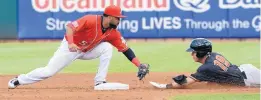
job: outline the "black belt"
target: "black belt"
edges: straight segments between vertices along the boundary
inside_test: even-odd
[[[247,79],[247,77],[244,71],[241,72],[244,79]]]

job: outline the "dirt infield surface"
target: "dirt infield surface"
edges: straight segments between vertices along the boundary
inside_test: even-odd
[[[147,81],[154,81],[164,83],[169,83],[174,75],[177,75],[181,73],[161,73],[153,72],[148,75],[144,81],[144,83],[136,78],[136,73],[119,73],[109,74],[107,78],[108,82],[119,82],[131,85],[130,86],[130,90],[118,91],[94,91],[93,88],[94,81],[93,83],[94,74],[58,74],[53,77],[48,79],[41,82],[30,85],[20,86],[15,89],[7,89],[7,81],[15,76],[6,76],[0,75],[0,100],[166,100],[170,97],[177,95],[183,94],[208,93],[259,93],[261,89],[257,88],[252,88],[232,86],[213,84],[203,82],[194,84],[190,86],[185,89],[169,89],[165,90],[153,88]]]

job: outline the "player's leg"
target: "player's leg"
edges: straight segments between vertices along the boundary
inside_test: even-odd
[[[251,64],[249,64],[251,65],[247,68],[251,71],[250,74],[253,78],[253,83],[250,85],[256,87],[260,87],[260,70]]]
[[[245,73],[247,77],[247,80],[246,78],[245,82],[247,86],[260,87],[260,70],[251,64],[241,64],[243,65],[239,65],[241,66],[239,67],[241,71],[245,71]]]
[[[69,51],[67,41],[63,40],[60,47],[58,49],[54,54],[47,65],[47,66],[35,69],[30,72],[26,74],[22,74],[17,77],[19,84],[21,84],[21,85],[34,83],[48,78],[52,76],[63,69],[65,67],[80,56],[82,55],[78,52],[71,52]],[[9,86],[11,85],[8,86],[11,88],[13,88]]]
[[[106,82],[106,78],[110,61],[112,57],[112,50],[113,52],[112,45],[110,43],[106,42],[103,42],[98,45],[92,50],[88,52],[83,56],[78,59],[82,59],[87,60],[98,58],[100,59],[100,62],[98,67],[98,71],[94,80],[95,80],[95,84],[99,84],[103,82]]]

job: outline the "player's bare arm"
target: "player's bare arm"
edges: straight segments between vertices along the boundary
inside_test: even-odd
[[[172,82],[168,84],[162,84],[155,82],[150,82],[150,85],[151,83],[154,87],[164,89],[175,89],[184,88],[184,87],[192,84],[196,82],[196,80],[191,76],[190,76],[181,75],[177,76],[173,78],[173,82]]]
[[[149,74],[149,64],[143,63],[141,63],[139,59],[136,56],[133,50],[127,46],[127,44],[125,40],[121,35],[119,31],[116,31],[114,35],[116,35],[114,36],[118,38],[110,41],[109,42],[117,48],[119,52],[122,52],[130,62],[132,62],[138,69],[137,78],[138,76],[140,81],[141,80],[147,75],[148,72]]]
[[[140,62],[136,56],[135,55],[133,51],[131,50],[133,49],[128,48],[127,50],[122,53],[135,65],[139,68],[138,72],[137,77],[139,77],[139,80],[141,80],[145,77],[148,72],[149,74],[149,64],[141,63]]]
[[[66,34],[68,38],[68,45],[69,43],[68,47],[71,52],[75,52],[80,49],[77,45],[73,43],[73,34],[74,32],[72,28],[68,26],[66,26]]]

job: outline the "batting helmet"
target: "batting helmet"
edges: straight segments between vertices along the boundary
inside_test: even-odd
[[[212,51],[212,43],[208,40],[204,38],[195,38],[197,39],[193,39],[190,45],[190,48],[189,48],[185,51],[190,52],[194,52],[192,51],[196,52],[196,56],[199,58],[201,58],[208,54],[210,54]]]

